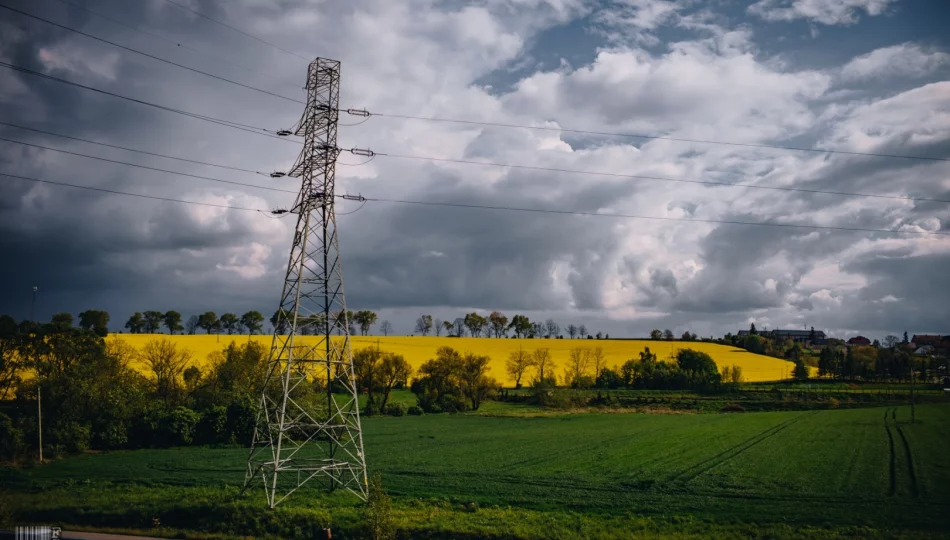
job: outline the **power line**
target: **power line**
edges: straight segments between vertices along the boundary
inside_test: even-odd
[[[196,15],[226,28],[278,50],[296,57],[309,63],[312,60],[305,57],[276,45],[237,28],[192,9],[173,0],[166,0],[167,2]]]
[[[734,220],[716,220],[712,219],[663,217],[612,213],[602,213],[549,209],[545,209],[499,206],[458,203],[375,198],[367,197],[367,201],[429,206],[523,212],[599,217],[668,221],[755,226],[763,226],[817,230],[887,233],[892,234],[911,234],[945,236],[950,236],[950,232],[930,231],[909,231],[853,227],[844,227],[767,222],[750,222]]]
[[[430,161],[470,165],[479,165],[505,168],[587,175],[604,176],[618,178],[640,179],[682,183],[698,184],[714,186],[737,187],[831,195],[876,198],[928,202],[950,203],[950,200],[890,195],[832,191],[802,188],[750,184],[682,179],[663,177],[592,171],[547,167],[458,159],[383,153],[374,153],[375,156],[379,156],[403,159]]]
[[[210,177],[169,170],[126,162],[99,157],[30,143],[0,137],[0,141],[8,142],[61,153],[117,164],[170,174],[180,176],[193,178],[258,189],[296,194],[298,191],[256,185],[226,180]]]
[[[64,4],[86,12],[120,26],[133,30],[178,47],[186,49],[199,54],[202,54],[217,61],[221,61],[253,73],[263,74],[259,71],[232,61],[222,56],[217,55],[192,47],[185,43],[178,42],[160,35],[113,18],[78,4],[65,0],[55,0]]]
[[[23,176],[0,172],[0,176],[8,177],[40,183],[68,187],[112,194],[179,203],[237,210],[258,212],[265,213],[265,211],[260,209],[229,205],[192,201],[148,195],[132,193],[121,191],[53,181]]]
[[[460,119],[418,116],[372,112],[371,115],[394,118],[438,122],[536,130],[540,131],[563,132],[591,135],[647,139],[743,147],[808,152],[828,154],[838,154],[871,157],[892,158],[949,162],[948,158],[900,155],[890,154],[809,148],[788,146],[693,139],[629,133],[586,130],[567,128],[478,121]]]
[[[268,134],[265,128],[230,121],[173,108],[95,88],[19,66],[0,61],[0,66],[16,71],[28,74],[95,92],[128,101],[193,118],[273,139],[298,144],[302,144],[298,141]]]
[[[173,160],[219,168],[256,174],[264,176],[269,176],[268,174],[258,171],[225,165],[167,155],[115,145],[92,140],[52,132],[0,121],[0,125],[5,125],[20,129],[53,136],[121,150]]]
[[[0,8],[6,9],[11,11],[57,27],[116,47],[143,56],[224,82],[232,84],[268,95],[303,105],[304,101],[293,98],[248,85],[223,77],[219,76],[178,63],[101,38],[84,32],[49,20],[11,7],[0,4]]]

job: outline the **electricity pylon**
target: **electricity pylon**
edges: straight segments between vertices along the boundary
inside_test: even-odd
[[[303,148],[289,175],[301,178],[301,187],[294,206],[290,211],[298,216],[275,327],[267,373],[260,401],[243,490],[262,481],[271,509],[309,481],[323,480],[329,489],[344,487],[365,501],[367,493],[367,481],[356,387],[351,355],[334,205],[335,162],[340,150],[336,145],[338,118],[340,62],[317,57],[309,66],[306,85],[308,96],[306,108],[294,131],[305,138]],[[306,343],[299,337],[308,333],[316,336]]]

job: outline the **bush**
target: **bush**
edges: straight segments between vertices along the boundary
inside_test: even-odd
[[[222,406],[216,406],[207,411],[202,415],[195,429],[194,441],[200,444],[216,444],[228,442],[229,436],[227,429],[227,409]]]
[[[76,454],[84,452],[89,449],[90,437],[91,439],[89,426],[73,421],[67,421],[52,428],[44,439],[50,441],[51,457],[54,457],[67,454]]]
[[[0,413],[0,459],[5,460],[11,460],[18,456],[23,450],[23,432],[15,426],[11,418],[4,414]]]
[[[374,540],[387,540],[396,538],[396,529],[393,518],[391,500],[383,487],[380,473],[376,472],[371,476],[369,486],[366,512],[370,538]]]
[[[159,424],[157,439],[158,444],[162,446],[174,446],[190,444],[193,440],[196,426],[200,419],[199,414],[188,408],[179,406],[174,409],[164,416]]]
[[[421,416],[425,414],[422,408],[416,405],[414,405],[407,408],[407,414],[415,416]]]
[[[407,414],[407,408],[405,404],[401,403],[389,403],[384,407],[383,413],[390,416],[400,417]]]
[[[745,412],[745,408],[738,404],[734,403],[730,403],[723,406],[720,410],[720,412],[730,413],[731,412]]]
[[[253,437],[256,420],[256,404],[248,397],[244,398],[246,399],[234,401],[227,407],[227,432],[229,435],[228,441],[232,443],[243,444],[249,445]]]

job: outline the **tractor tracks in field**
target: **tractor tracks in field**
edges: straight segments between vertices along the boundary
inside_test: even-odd
[[[889,468],[890,479],[888,495],[892,497],[896,495],[897,489],[897,461],[898,461],[896,444],[893,432],[896,431],[905,457],[905,465],[908,478],[908,487],[911,494],[914,498],[919,498],[920,494],[919,485],[912,454],[911,449],[903,429],[896,419],[896,408],[890,408],[884,412],[884,420],[885,428],[889,441]],[[890,422],[887,420],[890,413]]]
[[[670,477],[667,481],[674,482],[688,483],[702,474],[736,457],[805,418],[817,414],[818,410],[799,415],[769,428],[709,458],[689,467]]]

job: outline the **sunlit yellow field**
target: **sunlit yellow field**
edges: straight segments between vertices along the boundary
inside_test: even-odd
[[[645,347],[649,347],[660,359],[670,359],[680,348],[690,348],[708,353],[720,367],[734,365],[741,366],[745,382],[754,382],[779,380],[790,376],[793,364],[783,360],[751,353],[738,348],[703,342],[675,342],[640,340],[556,340],[420,337],[393,336],[385,337],[351,337],[354,349],[378,345],[382,350],[402,354],[415,369],[434,356],[437,347],[448,346],[463,352],[473,352],[491,357],[490,375],[507,385],[514,384],[505,371],[505,363],[509,353],[520,347],[529,352],[541,347],[550,349],[559,377],[568,359],[569,350],[576,347],[602,347],[608,366],[619,366],[629,359],[636,358]],[[206,365],[208,353],[225,347],[232,341],[245,344],[249,339],[270,346],[272,336],[182,335],[112,334],[108,339],[122,339],[137,349],[152,339],[170,338],[180,347],[191,351],[197,366]],[[314,341],[315,337],[305,336],[304,341]],[[134,365],[141,370],[142,365]]]

